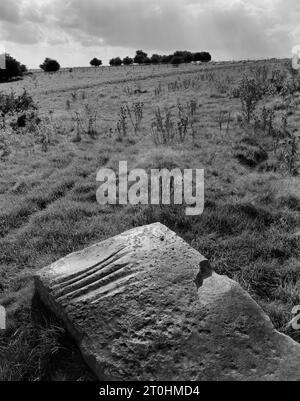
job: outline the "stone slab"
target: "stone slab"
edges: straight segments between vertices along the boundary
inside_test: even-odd
[[[300,380],[300,345],[288,337],[276,331],[270,320],[259,306],[238,284],[227,277],[218,275],[212,271],[208,262],[204,257],[173,232],[159,222],[151,225],[136,228],[70,255],[37,272],[35,279],[37,291],[45,304],[61,319],[77,342],[85,360],[100,380],[278,380]]]

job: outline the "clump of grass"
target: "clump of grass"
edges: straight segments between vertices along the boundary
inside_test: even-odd
[[[134,91],[131,87],[127,86],[126,86],[123,91],[124,91],[125,94],[129,96],[132,96],[134,93]]]
[[[184,105],[178,101],[177,104],[177,116],[173,116],[171,108],[166,108],[162,111],[160,107],[157,107],[154,112],[154,118],[151,127],[151,134],[153,142],[157,145],[166,145],[178,142],[183,143],[188,137],[189,132],[194,141],[196,134],[195,127],[196,119],[197,103],[193,98]]]
[[[155,148],[155,149],[141,155],[141,158],[135,167],[142,168],[150,172],[151,169],[158,169],[160,170],[165,169],[172,170],[175,168],[179,168],[183,164],[182,155],[176,151],[170,148]]]
[[[298,148],[299,144],[299,140],[294,133],[288,127],[288,113],[284,113],[281,118],[281,124],[277,127],[271,127],[271,131],[273,143],[273,152],[275,156],[277,161],[278,169],[286,171],[291,175],[297,175],[298,171],[299,152]]]
[[[18,201],[9,202],[6,206],[0,213],[0,237],[4,236],[11,230],[19,227],[27,221],[29,217],[40,210],[45,209],[50,204],[60,198],[64,197],[69,190],[74,186],[74,177],[69,179],[65,179],[56,183],[48,189],[47,186],[37,188],[26,195]]]
[[[269,78],[270,72],[269,67],[265,64],[261,66],[257,66],[250,68],[250,71],[253,78],[257,87],[260,91],[262,95],[267,95],[270,91],[270,82]],[[276,77],[279,78],[279,76],[275,76],[273,73],[272,79],[276,80]]]
[[[217,121],[219,128],[220,134],[222,134],[223,130],[224,125],[226,134],[228,134],[230,126],[231,118],[231,112],[230,112],[226,110],[220,110],[220,111],[217,117]]]
[[[298,152],[299,140],[293,133],[289,132],[286,136],[281,142],[280,150],[276,152],[279,164],[280,168],[281,167],[285,170],[290,174],[295,176],[298,172],[299,150]]]
[[[2,334],[0,334],[0,380],[5,381],[30,381],[55,380],[61,370],[66,371],[64,380],[93,380],[93,376],[88,370],[83,362],[75,344],[60,323],[55,319],[51,313],[44,308],[36,296],[33,298],[33,305],[31,311],[24,308],[19,312],[19,319],[21,323],[17,328],[14,323]]]
[[[229,82],[231,82],[227,80],[220,78],[222,79],[217,79],[214,81],[214,85],[217,91],[222,94],[226,94],[228,92],[229,88]]]
[[[292,210],[300,212],[300,198],[292,194],[288,194],[284,196],[282,196],[278,199],[278,203],[280,207],[287,207]]]
[[[179,76],[177,79],[177,80],[169,82],[167,86],[168,88],[168,92],[174,92],[182,90],[186,90],[190,88],[192,84],[192,80],[189,78],[188,78],[181,80]]]
[[[32,202],[28,201],[15,204],[11,202],[5,209],[1,211],[0,216],[0,237],[4,236],[11,230],[18,227],[23,224],[26,219],[33,213],[38,210],[36,205]]]
[[[73,142],[80,142],[82,139],[82,135],[85,134],[94,139],[98,136],[97,127],[97,121],[98,115],[97,110],[88,104],[84,104],[83,109],[74,111],[72,114],[72,120],[73,124],[72,131],[76,130],[75,131],[75,137],[73,138]]]
[[[11,145],[8,137],[5,130],[0,130],[0,160],[5,160],[6,157],[10,155],[11,151]]]
[[[252,168],[257,166],[261,163],[266,161],[268,159],[268,155],[265,149],[263,149],[259,143],[255,139],[248,136],[244,136],[243,138],[238,141],[234,148],[234,157],[238,159],[240,163],[244,165]]]
[[[97,190],[95,182],[85,182],[83,183],[77,183],[73,190],[73,194],[72,198],[79,201],[88,202],[96,202],[96,190]]]
[[[259,114],[255,116],[255,121],[254,125],[256,129],[258,128],[264,130],[262,131],[268,135],[272,135],[274,127],[275,113],[275,111],[273,107],[269,108],[265,106],[264,105],[260,113],[261,114]]]
[[[158,97],[162,95],[163,91],[163,86],[161,82],[160,82],[158,86],[154,89],[154,93],[156,97]]]
[[[177,104],[178,112],[178,119],[177,123],[178,137],[180,143],[184,142],[186,138],[188,130],[189,118],[189,117],[184,107],[179,103]]]
[[[62,328],[55,326],[43,328],[29,324],[25,324],[22,328],[17,329],[12,335],[8,342],[0,340],[0,374],[1,380],[17,381],[28,380],[43,380],[49,367],[49,363],[53,365],[53,360],[59,352],[59,343],[58,338],[63,332]]]
[[[292,175],[297,175],[298,171],[299,151],[299,140],[295,134],[288,126],[288,119],[293,106],[291,98],[284,103],[286,105],[280,119],[276,113],[275,107],[267,107],[265,104],[259,113],[255,112],[257,104],[265,90],[264,87],[256,92],[255,80],[249,81],[244,78],[239,87],[239,96],[242,103],[243,115],[242,128],[252,131],[252,135],[243,138],[235,147],[235,156],[241,163],[250,167],[254,167],[267,160],[271,151],[273,151],[273,160],[271,164],[266,163],[260,167],[262,170],[285,171]],[[271,138],[272,150],[270,151],[268,143],[271,141],[266,141],[267,136]],[[254,124],[249,123],[253,116]],[[221,128],[221,118],[219,118]],[[244,121],[248,124],[246,127]],[[259,135],[263,133],[265,136]],[[251,85],[248,85],[250,81]]]

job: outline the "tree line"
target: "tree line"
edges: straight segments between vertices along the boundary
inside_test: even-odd
[[[197,52],[193,53],[189,51],[177,51],[169,55],[164,55],[154,54],[148,58],[148,54],[141,50],[137,50],[136,55],[132,58],[128,56],[122,59],[119,57],[112,58],[108,63],[112,66],[116,66],[138,64],[138,65],[161,64],[169,64],[178,65],[183,63],[200,62],[207,62],[211,61],[211,55],[207,52]],[[12,79],[22,77],[27,71],[26,66],[18,61],[8,54],[5,54],[5,69],[0,69],[0,82],[6,82]],[[57,60],[46,58],[40,66],[45,72],[55,72],[60,69],[60,65]],[[92,66],[98,67],[102,65],[102,60],[95,57],[90,62],[91,67]]]
[[[128,56],[122,59],[120,57],[112,58],[109,62],[110,66],[115,66],[128,65],[137,64],[141,65],[146,64],[170,64],[177,65],[185,63],[198,62],[207,62],[211,61],[211,57],[210,53],[204,51],[202,52],[197,52],[193,53],[189,51],[177,51],[172,54],[166,55],[153,54],[150,58],[148,54],[141,50],[137,50],[134,58],[128,57]]]

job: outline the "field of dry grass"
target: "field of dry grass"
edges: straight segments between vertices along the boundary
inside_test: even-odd
[[[300,303],[300,208],[299,145],[297,141],[300,117],[300,94],[296,89],[292,94],[266,93],[260,98],[250,121],[245,121],[240,98],[233,93],[243,76],[252,77],[259,67],[267,66],[268,72],[285,70],[284,61],[274,60],[266,62],[252,62],[181,66],[177,68],[166,66],[95,68],[66,70],[52,75],[36,72],[21,81],[0,85],[0,91],[21,93],[24,87],[38,106],[39,128],[2,129],[0,156],[0,303],[8,309],[8,329],[0,335],[0,380],[88,380],[93,378],[83,364],[75,346],[58,322],[45,311],[33,296],[32,273],[71,252],[76,251],[135,226],[159,221],[178,233],[210,260],[215,270],[236,280],[251,294],[269,315],[277,329],[286,332],[285,325],[291,318],[292,307]],[[181,206],[99,206],[96,201],[96,173],[102,166],[116,168],[119,160],[127,160],[130,168],[205,168],[205,208],[202,216],[188,217]],[[122,117],[122,106],[130,109],[135,118],[134,106],[143,109],[139,126],[136,130],[128,115]],[[264,121],[263,107],[275,113],[271,134],[268,114]],[[164,131],[158,128],[157,110],[161,113]],[[174,126],[166,126],[167,112]],[[300,342],[299,333],[287,333]],[[295,145],[289,143],[295,137]]]

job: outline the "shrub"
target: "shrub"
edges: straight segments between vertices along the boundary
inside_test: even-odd
[[[133,63],[133,59],[127,56],[127,58],[126,56],[123,60],[123,64],[126,65],[132,65]]]
[[[157,64],[161,63],[162,56],[161,56],[157,54],[153,54],[150,59],[151,63],[153,64]]]
[[[23,74],[27,72],[28,72],[26,65],[22,64],[20,65],[21,71]]]
[[[96,67],[98,67],[102,65],[102,60],[99,59],[95,57],[90,61],[90,65]]]
[[[177,58],[183,60],[180,62],[185,63],[189,63],[193,61],[193,56],[191,52],[187,51],[176,51],[173,56],[173,58]]]
[[[211,61],[211,57],[210,53],[206,52],[197,52],[193,54],[193,61],[198,62],[196,61],[203,62],[207,62]]]
[[[121,66],[122,64],[122,59],[121,61],[120,57],[118,57],[111,59],[109,62],[109,64],[112,66]]]
[[[165,108],[165,115],[162,114],[160,107],[156,107],[158,108],[154,112],[154,120],[151,126],[151,134],[153,142],[157,145],[164,145],[172,143],[175,139],[176,132],[175,132],[173,119],[172,118],[171,110]]]
[[[161,61],[163,64],[167,64],[171,62],[173,56],[171,55],[164,55],[161,57]]]
[[[57,72],[60,68],[60,64],[55,60],[48,58],[46,58],[44,62],[40,66],[40,68],[44,70],[46,72]]]
[[[121,106],[117,123],[116,131],[117,135],[117,139],[120,141],[122,141],[127,135],[128,124],[127,123],[127,109],[125,106]]]
[[[141,64],[145,64],[147,61],[148,57],[147,53],[146,53],[141,50],[137,50],[136,53],[136,54],[134,58],[134,63]]]
[[[182,56],[178,55],[174,55],[171,60],[171,64],[174,65],[178,65],[184,63],[184,58]]]
[[[193,55],[191,52],[187,51],[186,51],[182,54],[184,54],[184,62],[187,63],[191,63],[193,60]]]
[[[22,64],[8,54],[5,54],[5,60],[6,64],[5,69],[0,69],[0,82],[6,82],[14,78],[18,78],[23,76],[24,72],[26,72],[26,66]]]
[[[137,133],[140,129],[143,117],[143,113],[144,103],[142,102],[136,102],[132,104],[131,107],[127,104],[127,113],[132,124],[134,131],[135,134],[138,134]]]
[[[19,119],[18,113],[23,113],[31,110],[32,111],[38,109],[34,102],[31,96],[24,90],[22,94],[17,96],[12,90],[9,94],[0,93],[0,128],[5,129],[6,127],[6,116],[11,116],[17,113],[17,121],[21,121]]]
[[[259,101],[262,98],[263,94],[262,88],[258,85],[255,79],[244,76],[239,84],[239,86],[236,90],[236,95],[240,98],[242,109],[242,113],[245,121],[249,123],[254,114],[257,105]]]
[[[278,155],[278,159],[280,166],[290,174],[293,175],[297,175],[298,173],[298,167],[297,167],[299,156],[298,150],[298,146],[299,140],[294,134],[291,133],[282,141],[279,154]]]

